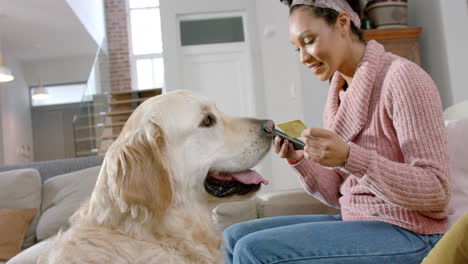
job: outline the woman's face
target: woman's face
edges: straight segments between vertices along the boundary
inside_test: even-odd
[[[307,67],[322,81],[329,80],[340,67],[344,52],[344,48],[340,46],[340,35],[335,25],[330,25],[322,18],[316,17],[313,12],[309,7],[301,7],[293,12],[290,16],[289,21],[289,32],[290,40],[298,51],[301,62]]]

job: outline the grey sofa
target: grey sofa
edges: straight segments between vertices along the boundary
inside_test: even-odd
[[[104,156],[91,156],[89,157],[84,157],[64,159],[36,162],[23,164],[13,165],[0,166],[0,172],[8,171],[18,169],[32,168],[38,170],[42,183],[49,178],[59,175],[87,168],[94,166],[101,165],[103,161]]]
[[[36,259],[47,243],[47,239],[55,235],[60,228],[66,228],[68,224],[67,220],[92,191],[99,172],[100,167],[103,161],[103,156],[93,156],[31,163],[7,166],[0,166],[0,208],[20,209],[25,208],[37,208],[36,214],[30,224],[23,243],[22,252],[7,262],[8,264],[21,263],[36,263]]]

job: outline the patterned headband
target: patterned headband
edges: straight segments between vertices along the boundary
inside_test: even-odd
[[[345,0],[294,0],[291,5],[291,7],[297,5],[308,5],[323,8],[327,8],[332,9],[338,12],[338,13],[345,12],[349,14],[351,20],[355,26],[359,29],[361,25],[361,22],[358,15]]]

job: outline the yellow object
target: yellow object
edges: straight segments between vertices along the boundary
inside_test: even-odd
[[[306,129],[307,127],[299,120],[296,120],[292,121],[284,123],[277,125],[279,128],[291,138],[297,138],[301,136],[302,131]]]
[[[0,51],[0,82],[8,82],[13,80],[14,78],[10,69],[3,65],[2,55]]]
[[[423,260],[422,264],[464,264],[468,263],[468,213],[465,213],[448,231],[441,239],[436,245],[429,253],[427,257]]]

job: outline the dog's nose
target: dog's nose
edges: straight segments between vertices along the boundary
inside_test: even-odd
[[[270,120],[265,120],[267,121],[264,121],[263,125],[263,129],[266,134],[271,135],[272,135],[275,127],[275,125],[274,121]]]

